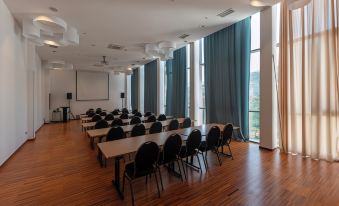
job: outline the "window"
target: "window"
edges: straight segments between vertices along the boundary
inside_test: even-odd
[[[260,13],[255,13],[251,18],[251,48],[250,73],[249,96],[249,137],[251,141],[260,142]]]
[[[185,103],[186,101],[185,111],[186,109],[185,113],[186,117],[189,117],[190,115],[190,47],[188,44],[186,47],[186,66],[187,64],[186,71],[186,92],[185,99],[186,97]]]
[[[198,105],[199,103],[199,111],[198,120],[198,124],[205,124],[206,122],[206,114],[205,95],[205,75],[204,48],[204,38],[203,38],[199,40],[199,80],[200,86],[199,84],[200,95]]]
[[[160,112],[161,114],[165,114],[166,110],[166,99],[167,93],[166,95],[167,89],[167,80],[166,65],[166,61],[160,61],[160,95]]]

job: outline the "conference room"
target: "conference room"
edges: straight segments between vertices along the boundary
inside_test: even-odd
[[[0,0],[0,161],[0,205],[330,205],[338,205],[339,183],[339,86],[339,63],[338,0],[150,0],[75,0],[71,1],[59,0]]]

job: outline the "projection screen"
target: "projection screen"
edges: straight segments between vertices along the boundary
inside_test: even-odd
[[[109,100],[109,73],[105,72],[80,71],[76,71],[76,97],[77,101],[82,101],[103,100]]]

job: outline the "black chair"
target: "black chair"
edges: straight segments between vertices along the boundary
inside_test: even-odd
[[[102,120],[102,118],[99,114],[95,114],[92,118],[92,122],[96,122],[100,120]]]
[[[117,126],[123,126],[124,125],[122,120],[119,118],[117,118],[113,120],[111,124],[112,127]]]
[[[115,110],[111,113],[114,115],[119,115],[119,111],[117,110]]]
[[[180,159],[179,154],[182,144],[182,140],[180,135],[178,134],[171,134],[166,140],[164,144],[163,149],[160,153],[158,163],[158,169],[161,182],[162,190],[164,189],[163,187],[161,171],[159,166],[167,164],[173,171],[174,169],[174,163],[176,162],[178,167],[180,176],[181,176],[181,180],[183,181],[181,170],[179,162]]]
[[[127,113],[123,113],[120,115],[120,119],[128,119],[128,114]]]
[[[132,112],[133,115],[134,113],[134,115],[139,111],[136,109],[135,108]]]
[[[160,114],[158,117],[158,121],[163,121],[167,120],[166,115],[164,114]]]
[[[179,127],[179,123],[177,119],[172,119],[174,120],[171,120],[168,126],[168,131],[177,130]]]
[[[105,118],[106,121],[110,121],[114,120],[114,118],[113,114],[110,113],[106,115]]]
[[[106,112],[102,112],[101,111],[100,116],[106,116],[108,114]]]
[[[125,137],[125,134],[123,130],[120,126],[115,126],[111,128],[106,136],[106,142],[111,141],[117,140],[121,139]],[[99,161],[100,161],[101,166],[103,165],[102,160],[102,154],[101,150],[98,150],[98,156],[97,156]],[[106,159],[104,159],[104,165],[106,168]]]
[[[96,109],[96,114],[101,114],[102,110],[103,109],[100,108]]]
[[[156,122],[156,117],[153,115],[152,115],[147,118],[147,122]]]
[[[141,119],[142,115],[140,112],[136,112],[134,115],[134,116],[139,117],[140,117]]]
[[[145,135],[146,130],[144,125],[142,124],[136,124],[132,129],[131,133],[131,137],[133,137]]]
[[[233,161],[233,155],[231,151],[230,144],[232,139],[233,131],[233,126],[232,124],[228,124],[224,127],[222,137],[220,142],[219,147],[221,147],[222,152],[220,153],[228,157],[231,157]],[[229,151],[229,153],[224,153],[224,146],[227,146]]]
[[[186,158],[186,164],[189,164],[193,167],[197,169],[202,173],[202,170],[200,160],[198,154],[199,154],[199,150],[198,150],[201,143],[201,140],[202,136],[200,131],[196,129],[192,131],[188,137],[187,142],[186,140],[186,145],[181,148],[179,156],[181,157],[182,165],[183,163],[182,159],[185,158]],[[194,157],[197,157],[199,167],[193,165],[193,161]],[[188,161],[188,157],[191,157],[191,159],[190,163]]]
[[[127,108],[123,108],[122,111],[122,113],[129,114],[129,112]]]
[[[146,113],[145,111],[144,117],[148,117],[152,115],[153,114],[149,111],[147,111]]]
[[[160,150],[158,145],[154,142],[145,142],[145,143],[141,145],[136,153],[135,157],[134,162],[127,164],[125,167],[124,175],[123,180],[123,185],[122,192],[124,192],[125,184],[125,180],[126,178],[129,182],[131,191],[132,201],[132,205],[134,205],[135,198],[134,197],[133,185],[133,181],[138,178],[143,177],[154,174],[155,176],[157,187],[158,193],[158,197],[160,197],[160,192],[157,175],[157,170],[156,163],[159,157],[159,152]]]
[[[220,141],[220,137],[221,133],[220,128],[216,126],[213,126],[209,131],[206,137],[206,141],[202,141],[200,147],[199,146],[199,151],[201,151],[206,169],[208,168],[207,157],[207,152],[210,150],[216,153],[217,155],[218,160],[220,167],[222,163],[220,158],[218,149]],[[205,152],[205,156],[204,158],[204,154]]]
[[[161,133],[162,131],[162,123],[158,121],[159,122],[154,122],[151,126],[149,130],[149,133],[152,134],[157,133]]]
[[[190,118],[185,118],[182,125],[182,128],[187,128],[191,127],[191,122],[192,122]]]
[[[88,117],[92,117],[97,114],[93,111],[87,114]]]
[[[95,125],[95,129],[108,128],[109,126],[106,120],[102,119],[98,121],[97,121]]]
[[[140,124],[141,123],[141,119],[139,117],[135,116],[131,119],[130,124],[132,125],[136,124]]]
[[[90,109],[86,111],[86,115],[89,115],[89,113],[94,113],[94,110],[92,109]]]

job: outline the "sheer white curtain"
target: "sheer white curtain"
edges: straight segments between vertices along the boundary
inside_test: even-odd
[[[331,161],[339,159],[339,63],[339,47],[338,22],[339,0],[312,0],[310,4],[302,8],[294,10],[289,10],[287,0],[282,0],[281,5],[280,46],[280,60],[279,93],[281,133],[281,146],[285,152],[297,153],[317,159],[325,159]]]

